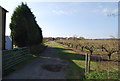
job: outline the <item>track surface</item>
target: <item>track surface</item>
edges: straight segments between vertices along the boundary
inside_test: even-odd
[[[58,54],[53,47],[54,42],[50,42],[50,44],[43,53],[40,54],[40,57],[32,60],[30,62],[20,69],[16,71],[15,71],[2,79],[65,79],[66,74],[67,76],[68,70],[68,65],[67,67],[68,62],[65,61],[60,59],[58,56]]]

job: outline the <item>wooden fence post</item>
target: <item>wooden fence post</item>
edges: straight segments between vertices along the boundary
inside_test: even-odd
[[[88,72],[89,74],[90,70],[90,54],[86,53],[85,62],[85,72]]]
[[[86,55],[85,58],[85,72],[88,72],[88,53],[84,54]]]
[[[91,55],[89,53],[88,55],[88,74],[90,71],[90,59]]]

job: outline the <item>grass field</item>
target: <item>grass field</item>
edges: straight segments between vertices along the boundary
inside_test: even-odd
[[[74,59],[78,59],[79,57],[76,56],[75,54],[76,54],[74,51],[68,50],[64,48],[63,46],[59,45],[60,44],[54,43],[54,46],[56,48],[56,51],[58,52],[61,59],[64,59],[70,61],[71,63],[69,65],[70,68],[72,68],[72,69],[70,69],[70,72],[69,72],[68,76],[66,76],[67,79],[84,79],[86,77],[84,76],[84,69],[81,68],[79,67],[74,63],[74,61],[73,61]],[[82,74],[81,72],[83,72]],[[73,60],[72,59],[73,59]],[[78,70],[79,69],[79,70]]]
[[[91,61],[90,65],[91,63],[90,69],[90,73],[85,73],[85,55],[80,54],[75,52],[74,51],[59,44],[55,42],[54,41],[54,46],[52,47],[56,48],[56,50],[59,54],[60,58],[63,59],[67,60],[71,62],[69,65],[70,68],[72,68],[70,71],[69,75],[65,78],[70,79],[118,79],[118,65],[108,61],[99,62]]]

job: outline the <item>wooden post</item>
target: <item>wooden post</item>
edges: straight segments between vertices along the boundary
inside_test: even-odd
[[[109,74],[110,76],[110,68],[109,70],[110,64],[109,66],[110,61],[108,61],[108,67],[107,71],[108,75],[108,79],[110,79]]]
[[[88,74],[90,71],[90,59],[91,55],[89,53],[88,55]]]
[[[88,53],[86,53],[85,62],[85,72],[88,72]]]
[[[86,53],[85,62],[85,72],[88,73],[90,72],[90,54]]]

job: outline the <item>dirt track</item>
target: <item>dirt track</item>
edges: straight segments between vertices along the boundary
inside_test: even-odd
[[[50,44],[43,53],[40,54],[40,57],[32,60],[26,65],[20,69],[16,71],[15,71],[2,79],[65,79],[66,74],[67,76],[68,70],[68,65],[67,67],[68,62],[65,61],[60,59],[58,56],[57,51],[56,53],[55,48],[52,48],[52,47],[54,43],[55,42],[51,42]]]

